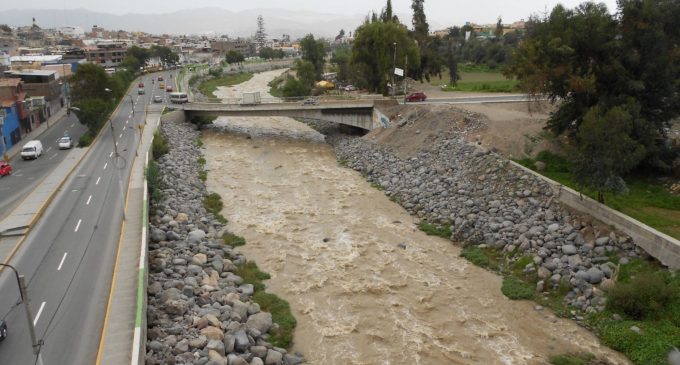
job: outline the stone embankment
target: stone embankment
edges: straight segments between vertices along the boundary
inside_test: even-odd
[[[614,283],[617,267],[611,259],[615,254],[622,258],[618,262],[625,265],[630,258],[646,254],[627,237],[620,236],[603,226],[573,214],[558,203],[554,192],[545,182],[513,166],[505,159],[481,147],[464,142],[461,131],[441,135],[414,155],[402,157],[386,146],[363,138],[334,136],[331,140],[339,160],[365,175],[369,181],[379,184],[386,193],[411,213],[428,222],[450,227],[453,241],[496,248],[517,257],[529,255],[534,259],[523,270],[528,273],[535,273],[539,279],[536,290],[540,292],[566,284],[571,289],[566,296],[567,303],[588,312],[602,310],[606,303],[603,290]]]
[[[252,301],[253,285],[244,283],[234,272],[239,264],[246,262],[246,258],[220,239],[224,228],[201,204],[207,193],[204,183],[199,178],[199,166],[196,159],[202,154],[196,144],[198,133],[189,123],[164,123],[161,130],[170,143],[170,152],[158,160],[162,175],[162,191],[164,198],[162,202],[152,202],[150,220],[148,305],[147,364],[244,365],[291,365],[305,362],[300,355],[288,354],[285,349],[277,348],[267,342],[269,331],[277,327],[269,313],[260,311],[260,306]]]

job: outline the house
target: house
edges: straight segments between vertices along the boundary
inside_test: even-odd
[[[25,98],[25,93],[22,86],[23,82],[19,79],[0,79],[0,97],[1,109],[4,113],[3,118],[3,122],[0,131],[4,148],[2,155],[10,148],[20,141],[23,136],[20,120],[25,119],[29,126],[30,123],[29,113],[25,106],[24,100]]]
[[[43,96],[49,102],[60,98],[61,90],[61,85],[59,85],[58,75],[57,71],[49,70],[41,70],[27,69],[25,70],[15,70],[5,71],[5,76],[11,78],[17,78],[22,80],[24,91],[31,96]]]

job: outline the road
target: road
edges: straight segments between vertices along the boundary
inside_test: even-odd
[[[417,103],[415,104],[434,104],[438,103],[457,104],[467,104],[490,103],[520,102],[525,102],[531,100],[529,96],[521,94],[517,95],[500,95],[478,96],[453,97],[433,98],[428,98],[426,101]]]
[[[68,151],[58,149],[57,140],[66,133],[73,138],[76,146],[80,137],[87,129],[77,119],[73,113],[49,129],[38,138],[43,144],[44,152],[40,159],[23,161],[19,153],[9,162],[13,168],[13,174],[2,178],[0,182],[0,220],[4,218],[27,194],[31,192],[39,182],[53,171],[66,156]],[[27,141],[19,141],[20,145],[24,145]]]
[[[143,77],[147,93],[137,96],[137,87],[130,88],[135,107],[134,116],[129,96],[124,98],[112,119],[119,158],[115,156],[111,130],[108,126],[47,209],[40,221],[36,224],[11,262],[26,277],[37,337],[44,342],[41,348],[42,362],[46,365],[88,365],[95,364],[108,301],[113,269],[118,246],[124,206],[124,194],[140,133],[136,127],[145,119],[144,109],[154,95],[162,95],[166,101],[166,92],[158,89],[158,82],[152,85],[150,75]],[[37,359],[32,350],[24,306],[15,306],[20,294],[11,270],[5,270],[0,278],[0,318],[5,318],[9,332],[8,338],[0,344],[0,364],[35,364]],[[166,83],[175,81],[165,72]]]

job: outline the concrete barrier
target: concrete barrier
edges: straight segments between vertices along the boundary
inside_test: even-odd
[[[560,202],[579,212],[587,214],[604,223],[612,226],[631,237],[636,245],[642,248],[650,255],[673,270],[680,270],[680,241],[640,222],[620,212],[610,208],[572,189],[550,179],[517,163],[509,161],[515,166],[549,183],[557,195]]]

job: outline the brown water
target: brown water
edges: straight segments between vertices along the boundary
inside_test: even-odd
[[[288,300],[298,321],[294,350],[303,352],[310,364],[544,364],[549,355],[573,351],[587,351],[606,357],[616,363],[628,363],[620,355],[599,345],[596,337],[570,321],[555,318],[550,312],[534,310],[535,304],[507,300],[500,291],[501,278],[471,264],[459,257],[460,249],[447,240],[428,236],[418,230],[414,219],[381,192],[373,188],[356,172],[338,165],[330,147],[324,144],[298,140],[247,138],[232,135],[211,133],[203,136],[208,164],[208,188],[222,196],[229,229],[246,238],[248,243],[240,250],[272,276],[267,289]],[[308,128],[290,120],[279,118],[273,121],[257,119],[258,128],[290,128],[302,130]],[[231,118],[242,125],[253,121]]]

